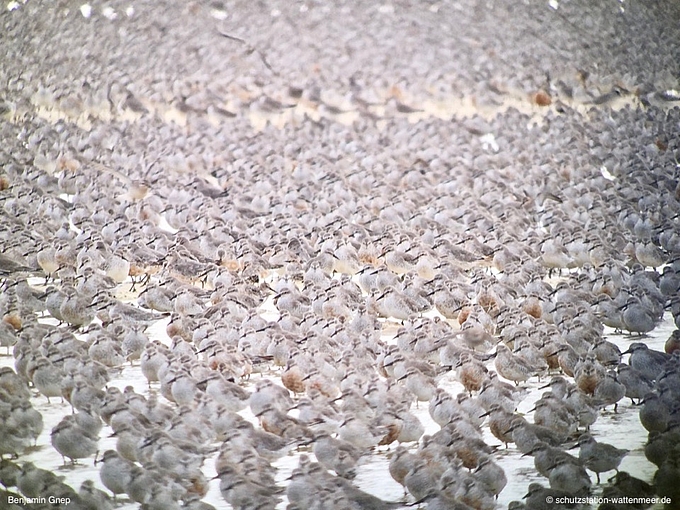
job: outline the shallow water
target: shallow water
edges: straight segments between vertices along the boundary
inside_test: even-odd
[[[646,481],[650,482],[657,467],[647,461],[644,455],[647,433],[640,423],[637,406],[631,405],[629,398],[619,402],[617,414],[609,409],[602,412],[590,431],[596,439],[631,451],[621,462],[620,469]],[[50,445],[50,432],[64,415],[71,412],[70,405],[54,399],[49,405],[44,396],[36,395],[32,398],[33,406],[43,414],[44,430],[39,438],[37,447],[21,457],[20,462],[31,461],[40,467],[57,472],[65,477],[65,481],[77,490],[83,480],[92,479],[98,487],[105,490],[99,479],[98,470],[91,459],[85,459],[75,466],[64,466],[61,456]],[[505,471],[509,482],[498,498],[497,508],[506,508],[510,501],[522,499],[530,482],[536,481],[547,485],[547,480],[534,471],[533,457],[523,457],[512,444],[506,449],[484,426],[484,437],[487,443],[500,446],[494,458]],[[362,489],[385,500],[413,502],[412,496],[405,497],[402,487],[390,477],[388,470],[390,447],[379,447],[359,466],[354,483]],[[109,383],[122,389],[131,384],[137,392],[146,396],[158,390],[158,384],[148,385],[138,365],[128,365]],[[523,385],[528,392],[518,406],[517,412],[524,414],[529,421],[533,421],[530,410],[543,391],[538,388],[546,382],[533,378]],[[293,452],[274,463],[278,470],[277,483],[282,487],[303,453],[313,457],[313,453],[305,448]],[[651,348],[662,350],[664,343],[675,327],[671,316],[667,313],[663,321],[651,334],[643,339]],[[432,434],[440,428],[429,417],[426,402],[411,409],[425,427],[425,434]],[[212,480],[208,494],[203,500],[221,509],[231,508],[221,497],[218,480]],[[451,372],[443,375],[437,384],[453,395],[463,391]],[[615,333],[607,328],[604,336],[625,351],[630,342],[639,338]],[[167,319],[154,324],[147,332],[149,337],[170,344],[165,329]],[[115,438],[108,437],[112,431],[105,425],[100,436],[99,450],[115,449]],[[260,376],[279,380],[276,371],[261,375],[253,375],[252,379],[243,383],[246,388],[252,387]],[[204,463],[203,472],[209,478],[215,475],[213,456]],[[384,322],[385,339],[391,337],[395,330],[392,323]],[[121,510],[137,508],[136,504],[122,500],[119,506]],[[2,356],[0,365],[13,366],[13,357]],[[601,492],[592,473],[594,496]],[[248,408],[240,414],[256,423]],[[263,311],[264,318],[273,319],[267,305]],[[603,485],[614,472],[601,474]],[[285,498],[278,508],[286,508]]]

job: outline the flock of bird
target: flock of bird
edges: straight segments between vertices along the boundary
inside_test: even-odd
[[[487,12],[476,4],[472,24],[454,38],[476,51],[459,57],[479,72],[470,77],[476,111],[494,108],[494,115],[436,116],[429,109],[446,103],[450,52],[413,59],[413,65],[383,81],[372,76],[391,47],[345,40],[348,58],[288,40],[273,48],[235,28],[235,18],[312,29],[334,9],[348,17],[348,27],[361,26],[372,7],[308,5],[269,8],[187,4],[180,13],[218,26],[210,32],[193,19],[190,39],[165,12],[154,19],[150,5],[75,8],[30,1],[4,13],[9,59],[26,64],[21,74],[8,78],[2,112],[0,258],[0,346],[14,363],[0,370],[0,475],[2,508],[109,509],[122,499],[150,510],[215,508],[203,500],[213,482],[231,509],[349,509],[427,508],[492,510],[509,479],[497,460],[504,450],[531,456],[543,483],[533,482],[512,509],[580,508],[570,497],[666,497],[669,509],[680,500],[680,335],[676,329],[659,352],[645,342],[666,315],[680,328],[680,111],[677,93],[667,74],[650,83],[584,71],[560,61],[560,76],[527,72],[543,52],[558,62],[562,52],[533,26],[555,11],[564,19],[572,12],[544,6],[538,21],[507,11],[527,25],[535,47],[516,82],[479,78],[495,67],[501,77],[512,54],[495,58],[492,46],[477,63]],[[652,480],[617,469],[629,450],[615,447],[589,429],[597,420],[611,419],[627,399],[649,436],[643,454],[658,468]],[[49,442],[70,469],[94,461],[100,477],[72,488],[49,467],[21,460],[35,448],[44,427],[40,406],[67,402],[69,411],[49,433]],[[408,51],[437,24],[467,15],[434,3],[429,8],[386,4],[376,11],[384,20],[374,35],[402,26]],[[404,488],[403,501],[385,501],[360,489],[354,481],[364,462],[387,454],[390,476]],[[61,13],[47,33],[56,46],[38,66],[26,35],[55,11]],[[615,17],[583,7],[595,20],[646,41],[647,36],[623,10]],[[544,391],[529,413],[517,413],[527,382],[540,379]],[[277,480],[276,462],[294,452],[300,460],[287,480]],[[120,379],[130,364],[149,382],[142,393]],[[340,94],[327,83],[338,69],[346,69],[347,94]],[[439,430],[429,435],[413,409],[424,405]],[[217,78],[212,73],[227,50],[232,79]],[[69,86],[70,65],[56,58],[71,54],[81,76]],[[602,503],[603,510],[643,508],[639,503]],[[503,102],[519,89],[522,106],[506,108]],[[453,395],[442,386],[445,379],[459,382],[462,392]],[[115,438],[115,449],[99,451],[104,433]],[[440,87],[427,101],[420,95],[430,81]],[[166,334],[150,338],[149,329],[163,321]],[[611,329],[628,346],[623,352],[611,340]],[[214,461],[215,481],[205,475],[206,460]],[[102,43],[114,37],[124,41],[120,50]],[[505,36],[527,46],[520,30]],[[96,76],[92,66],[108,66],[108,76]],[[155,30],[170,38],[153,46]],[[592,59],[598,43],[577,58]],[[579,31],[562,46],[578,45]]]

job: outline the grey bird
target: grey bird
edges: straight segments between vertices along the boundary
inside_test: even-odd
[[[589,493],[592,483],[585,469],[581,466],[565,458],[558,458],[553,462],[548,475],[549,482],[552,489],[563,491],[569,494],[577,496],[582,496]]]
[[[580,448],[579,455],[579,459],[584,465],[588,469],[595,472],[597,477],[597,483],[600,484],[600,473],[612,470],[617,470],[623,458],[631,451],[626,449],[620,449],[606,443],[599,443],[589,434],[584,434],[579,437],[578,444]]]
[[[632,403],[636,405],[636,398],[639,404],[646,394],[652,392],[653,388],[652,382],[644,376],[637,370],[629,366],[628,364],[620,363],[617,367],[618,377],[617,375],[617,380],[625,386],[625,397],[630,398]]]
[[[538,372],[537,368],[530,365],[524,358],[514,355],[505,344],[501,343],[497,347],[494,365],[499,375],[506,379],[513,381],[516,385],[527,380]]]
[[[615,370],[609,370],[604,378],[599,382],[595,388],[594,395],[595,400],[603,409],[610,405],[614,405],[614,412],[617,412],[618,403],[625,395],[626,391],[626,387],[617,380],[617,376]]]
[[[5,277],[10,276],[15,273],[35,273],[39,271],[38,269],[25,265],[3,254],[0,254],[0,276]]]
[[[652,498],[655,494],[655,490],[654,486],[640,479],[635,477],[624,471],[618,471],[614,476],[608,479],[609,485],[604,488],[601,497],[610,499],[617,497],[640,498]]]
[[[110,497],[103,491],[95,487],[93,481],[88,479],[82,482],[79,492],[78,492],[83,509],[88,510],[113,510],[113,505]]]
[[[668,497],[671,501],[671,508],[680,498],[680,485],[677,480],[680,480],[680,455],[676,452],[670,455],[666,461],[661,465],[655,474],[653,479],[656,490],[656,494],[662,497]]]
[[[334,477],[331,483],[352,503],[352,507],[375,510],[389,510],[403,507],[403,503],[399,502],[393,502],[385,501],[379,498],[357,488],[344,478]]]
[[[355,477],[356,473],[355,469],[363,453],[360,449],[345,441],[331,437],[327,432],[323,431],[314,436],[313,451],[319,463],[327,469],[335,471],[338,476],[345,478],[351,479]]]
[[[528,485],[527,492],[523,497],[526,501],[526,508],[532,510],[548,510],[563,509],[570,508],[565,505],[560,505],[555,503],[555,499],[563,497],[573,497],[571,494],[550,488],[544,488],[540,483],[533,482]]]
[[[97,451],[97,436],[92,437],[87,431],[78,425],[74,415],[67,415],[52,429],[51,436],[51,442],[55,449],[61,454],[64,459],[69,458],[72,464],[76,463],[77,459],[85,458],[95,454]]]
[[[99,471],[100,478],[103,485],[113,493],[114,501],[118,494],[123,494],[127,492],[128,486],[133,481],[133,471],[135,464],[119,456],[117,452],[113,450],[106,450],[100,460],[95,459],[95,463],[101,463],[102,465]]]
[[[671,418],[670,411],[662,399],[655,393],[651,392],[646,394],[642,402],[642,406],[639,413],[639,418],[644,428],[650,432],[654,431],[661,432],[665,432],[668,428]]]
[[[631,296],[623,307],[621,307],[623,321],[626,330],[632,333],[636,333],[642,335],[649,333],[654,330],[660,321],[660,318],[655,316],[652,310],[648,308],[635,296]]]
[[[621,354],[630,354],[629,365],[640,372],[643,376],[650,380],[655,380],[662,374],[664,365],[671,359],[671,355],[664,352],[654,350],[649,348],[645,343],[639,342],[633,342],[629,346],[629,348]]]

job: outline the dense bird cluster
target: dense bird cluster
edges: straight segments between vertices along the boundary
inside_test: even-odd
[[[680,195],[677,8],[662,5],[512,4],[297,4],[245,5],[189,3],[179,6],[29,2],[2,13],[7,62],[2,110],[0,258],[0,343],[15,364],[0,371],[0,439],[2,496],[69,498],[69,509],[111,509],[120,495],[146,509],[211,509],[204,499],[212,482],[235,509],[269,509],[286,500],[290,509],[397,509],[407,503],[384,501],[356,487],[356,470],[389,447],[389,473],[408,493],[408,503],[430,509],[494,509],[507,481],[498,452],[482,435],[487,429],[507,449],[531,456],[544,483],[531,483],[515,509],[561,508],[545,499],[582,495],[665,496],[680,502],[680,336],[674,331],[661,353],[644,342],[669,312],[680,327]],[[649,438],[644,454],[659,470],[646,482],[617,468],[628,452],[588,433],[591,426],[629,397]],[[43,431],[43,416],[33,406],[42,399],[68,401],[71,411],[49,432],[50,443],[68,465],[94,458],[105,493],[89,479],[77,491],[49,470],[21,460]],[[549,377],[530,414],[517,413],[525,383]],[[119,383],[130,362],[150,385],[143,393]],[[300,461],[285,483],[277,479],[276,462],[296,450]],[[440,429],[429,435],[413,410],[423,404]],[[605,334],[605,327],[632,337],[623,353]],[[461,394],[451,394],[441,383],[447,377],[461,383]],[[115,436],[115,448],[99,452],[103,432]],[[163,338],[149,338],[149,327],[166,323]],[[213,483],[204,472],[208,458],[217,474]],[[602,488],[601,473],[617,472]],[[468,115],[451,115],[456,108],[471,108]],[[624,41],[639,53],[619,50]]]

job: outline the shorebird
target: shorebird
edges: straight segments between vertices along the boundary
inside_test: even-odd
[[[386,427],[374,427],[352,414],[348,414],[340,425],[338,431],[338,438],[351,444],[360,450],[364,450],[372,448],[378,445],[389,434],[390,430]]]
[[[567,436],[574,432],[577,428],[579,423],[579,415],[571,408],[567,402],[558,399],[549,393],[547,393],[537,400],[534,407],[534,423],[545,427],[562,436]]]
[[[540,443],[545,443],[551,446],[559,446],[566,440],[566,436],[561,435],[549,428],[536,424],[530,423],[521,416],[517,416],[512,419],[510,427],[508,431],[512,436],[513,441],[519,450],[524,454],[529,452]]]
[[[570,459],[558,458],[552,464],[549,471],[548,477],[551,488],[569,494],[581,496],[589,493],[592,483],[585,469],[577,463],[572,463]]]
[[[436,384],[433,378],[424,374],[415,367],[409,367],[404,374],[399,377],[398,380],[405,380],[405,387],[415,396],[416,404],[421,401],[428,402],[433,398],[436,387]]]
[[[485,489],[497,499],[499,494],[501,493],[507,484],[508,480],[506,475],[503,469],[493,461],[492,457],[488,456],[482,458],[473,472],[472,476],[484,485]]]
[[[20,262],[15,260],[10,257],[0,253],[0,277],[6,278],[6,277],[14,275],[16,273],[25,273],[32,274],[39,271],[29,266],[25,265]],[[49,268],[51,269],[51,265]]]
[[[628,473],[624,471],[619,471],[607,481],[611,484],[602,489],[602,497],[611,499],[623,497],[633,498],[638,497],[653,497],[655,493],[654,487],[648,483],[638,478],[633,477]]]
[[[41,493],[56,482],[60,481],[57,475],[50,471],[39,468],[33,462],[26,462],[22,464],[21,469],[16,475],[16,486],[23,496],[31,498],[39,498]]]
[[[576,385],[580,390],[589,395],[593,395],[597,387],[605,377],[606,373],[606,369],[598,362],[594,354],[590,354],[586,355],[585,359],[577,364],[574,370],[574,377]]]
[[[334,438],[326,432],[322,431],[314,436],[313,449],[314,454],[320,464],[326,468],[334,471],[339,476],[350,479],[356,477],[356,468],[363,452],[350,443]]]
[[[629,365],[636,370],[643,376],[652,381],[656,380],[661,375],[664,365],[672,358],[669,354],[651,349],[644,343],[640,342],[633,342],[629,346],[629,348],[621,354],[630,354]]]
[[[378,312],[379,315],[386,318],[391,318],[403,321],[417,318],[423,310],[421,306],[413,299],[397,289],[393,287],[386,289],[378,295],[370,298],[367,307]]]
[[[610,405],[614,405],[614,412],[617,413],[618,403],[626,394],[626,387],[620,382],[618,380],[617,372],[611,369],[602,380],[596,385],[593,395],[595,401],[604,408]]]
[[[46,358],[42,357],[37,359],[33,367],[32,381],[36,389],[50,401],[50,397],[62,397],[61,388],[62,375],[57,367]]]
[[[624,305],[621,307],[624,329],[631,333],[635,333],[642,335],[649,333],[656,328],[660,321],[660,317],[656,316],[653,310],[649,308],[639,299],[634,296],[630,296]]]
[[[533,448],[522,456],[531,455],[534,459],[534,464],[537,471],[544,476],[548,478],[553,467],[558,463],[571,463],[581,468],[581,462],[575,457],[566,452],[561,448],[557,447],[553,447],[543,442],[538,442]]]
[[[82,482],[78,493],[80,500],[86,508],[90,509],[113,510],[114,507],[110,497],[104,492],[94,486],[94,482],[89,479]]]
[[[499,343],[496,350],[496,356],[494,362],[494,366],[499,375],[506,379],[513,381],[517,386],[521,382],[525,382],[531,377],[536,374],[536,368],[532,366],[524,359],[513,354],[505,344]]]
[[[248,405],[250,393],[237,384],[227,380],[218,372],[211,372],[206,379],[197,382],[197,386],[204,389],[205,393],[211,397],[214,401],[222,404],[227,411],[236,412],[240,411]]]
[[[646,394],[652,392],[654,388],[652,382],[641,374],[640,372],[628,365],[621,362],[617,367],[617,380],[625,386],[625,397],[629,397],[634,405],[636,399],[640,402]]]
[[[513,442],[513,437],[511,431],[515,414],[506,412],[499,404],[492,404],[488,411],[480,416],[488,416],[488,422],[489,428],[492,434],[506,445],[506,449],[509,443]]]
[[[66,416],[52,429],[51,436],[51,442],[55,449],[61,454],[64,459],[64,464],[66,456],[70,459],[72,464],[76,463],[78,459],[86,458],[93,455],[97,452],[98,439],[96,435],[93,436],[90,432],[80,426],[77,422],[74,416]]]
[[[126,493],[129,485],[133,480],[133,470],[135,466],[133,463],[120,457],[116,451],[112,450],[106,450],[100,460],[95,459],[95,463],[101,463],[102,465],[99,471],[99,475],[102,483],[107,489],[111,491],[115,500],[117,495]]]
[[[609,444],[598,442],[589,434],[584,434],[579,437],[578,444],[580,448],[579,455],[579,459],[585,467],[596,473],[598,485],[600,482],[600,473],[612,470],[618,471],[618,467],[623,459],[631,450],[617,448]]]
[[[641,402],[642,406],[639,413],[639,418],[644,428],[650,432],[665,432],[668,428],[671,418],[671,414],[669,409],[662,399],[655,393],[651,392],[646,394]]]
[[[482,362],[475,359],[471,353],[462,352],[455,369],[457,379],[461,382],[470,395],[475,392],[480,390],[488,372],[488,371]]]
[[[216,478],[220,480],[219,488],[224,499],[231,505],[236,508],[252,508],[274,509],[280,499],[279,494],[283,493],[283,489],[274,485],[267,485],[243,473],[238,472],[236,469],[224,466],[218,473]]]
[[[95,313],[90,300],[79,295],[74,287],[65,287],[63,290],[65,296],[59,308],[59,314],[62,320],[73,326],[78,327],[86,326],[93,320]]]
[[[666,353],[671,354],[678,352],[680,352],[680,329],[675,329],[671,334],[664,345],[664,349]]]
[[[677,482],[680,476],[680,460],[676,452],[673,452],[659,468],[655,474],[653,480],[656,492],[659,496],[668,498],[672,501],[680,497],[680,491]]]

